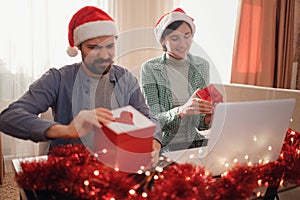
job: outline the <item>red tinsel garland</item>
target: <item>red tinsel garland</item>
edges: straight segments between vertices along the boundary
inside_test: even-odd
[[[143,174],[130,174],[114,170],[104,165],[82,145],[68,145],[55,148],[51,151],[46,161],[36,162],[21,162],[22,172],[15,175],[18,185],[27,190],[51,191],[53,195],[58,195],[66,199],[149,199],[159,200],[168,199],[192,199],[196,200],[209,199],[245,199],[255,195],[255,190],[260,186],[277,185],[282,184],[283,181],[292,184],[300,185],[300,133],[289,129],[287,132],[280,156],[276,161],[265,164],[251,166],[245,165],[237,165],[220,178],[213,178],[203,167],[190,164],[172,164],[159,171],[155,171]]]

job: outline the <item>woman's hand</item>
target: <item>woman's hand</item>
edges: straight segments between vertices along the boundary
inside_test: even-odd
[[[206,114],[211,114],[213,111],[214,107],[210,101],[205,100],[198,98],[196,94],[199,89],[197,89],[190,98],[184,105],[179,107],[178,114],[180,118],[183,118],[191,115]]]

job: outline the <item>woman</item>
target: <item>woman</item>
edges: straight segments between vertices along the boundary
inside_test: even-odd
[[[160,123],[163,134],[163,151],[169,151],[197,147],[201,146],[204,138],[199,131],[204,130],[209,128],[210,118],[213,108],[211,102],[198,98],[196,94],[197,91],[207,86],[209,82],[209,63],[202,58],[194,56],[189,53],[195,31],[195,26],[192,18],[187,15],[182,9],[178,8],[161,17],[155,26],[155,35],[157,40],[161,45],[164,51],[163,56],[151,59],[143,64],[141,70],[141,80],[143,93],[152,112]]]

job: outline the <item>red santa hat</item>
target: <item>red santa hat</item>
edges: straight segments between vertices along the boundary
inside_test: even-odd
[[[196,28],[194,22],[193,24],[194,19],[189,16],[180,8],[177,8],[172,11],[165,14],[159,19],[155,26],[154,32],[155,34],[155,36],[158,42],[160,42],[162,35],[166,28],[172,23],[176,21],[183,21],[189,24],[192,30],[192,34],[194,35]]]
[[[68,34],[69,46],[67,52],[69,56],[74,57],[79,53],[77,47],[83,42],[89,39],[95,38],[101,36],[105,36],[116,35],[118,34],[118,30],[117,26],[115,22],[107,13],[100,9],[96,7],[91,6],[87,6],[82,8],[74,14],[69,24]]]

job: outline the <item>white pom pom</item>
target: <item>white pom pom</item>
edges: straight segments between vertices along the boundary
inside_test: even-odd
[[[66,49],[68,55],[71,57],[74,57],[78,55],[78,51],[77,47],[68,47],[67,51]]]

